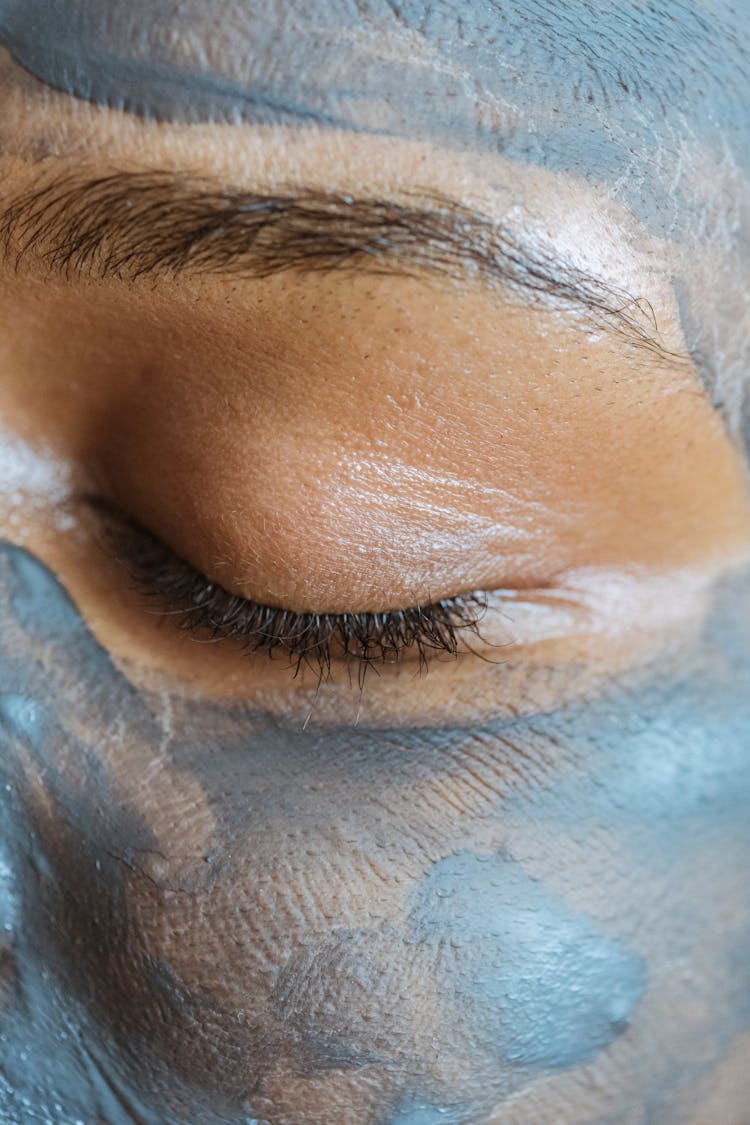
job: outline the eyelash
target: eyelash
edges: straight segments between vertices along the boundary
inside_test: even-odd
[[[177,616],[179,629],[204,634],[216,641],[238,640],[249,654],[264,653],[270,658],[285,652],[296,677],[304,665],[314,670],[321,682],[329,678],[335,658],[357,663],[360,684],[368,667],[397,663],[407,650],[415,649],[421,674],[434,656],[458,656],[462,642],[458,632],[467,632],[480,639],[479,624],[488,604],[483,593],[470,593],[396,611],[333,614],[297,612],[260,604],[230,592],[201,573],[149,532],[128,520],[118,518],[106,538],[121,562],[126,565],[137,590],[157,603],[163,613]]]

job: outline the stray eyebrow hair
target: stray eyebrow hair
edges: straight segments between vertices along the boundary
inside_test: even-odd
[[[351,269],[369,273],[416,275],[424,270],[453,279],[474,279],[515,292],[578,306],[640,345],[662,352],[651,305],[557,258],[542,247],[525,245],[503,224],[436,191],[387,199],[321,191],[297,185],[269,193],[221,187],[189,174],[150,172],[119,172],[96,178],[65,176],[49,180],[6,202],[0,217],[0,252],[19,269],[26,259],[34,258],[53,274],[132,281],[145,277],[167,278],[188,274],[264,278],[286,271],[312,272]]]

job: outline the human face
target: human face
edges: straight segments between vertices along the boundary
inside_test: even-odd
[[[316,1123],[741,1122],[750,1099],[749,694],[750,511],[744,450],[748,323],[746,63],[738,23],[678,4],[655,16],[612,5],[492,9],[474,4],[212,4],[0,3],[2,262],[0,270],[2,687],[0,1097],[3,1120]],[[316,641],[306,660],[288,637],[270,658],[263,638],[189,626],[185,589],[248,629],[248,602],[277,609],[265,630],[282,637],[281,611],[300,615]],[[342,615],[409,628],[442,603],[459,651],[372,640],[342,657]],[[476,637],[449,599],[477,592],[487,604]]]

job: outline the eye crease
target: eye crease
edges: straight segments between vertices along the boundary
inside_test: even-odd
[[[330,678],[335,663],[356,664],[360,683],[369,667],[399,663],[407,653],[417,659],[419,672],[425,672],[432,658],[440,657],[456,658],[462,651],[472,651],[465,638],[472,635],[482,641],[479,626],[488,604],[484,592],[462,594],[407,608],[377,612],[314,613],[261,604],[231,592],[196,569],[152,533],[100,501],[88,501],[108,518],[104,544],[128,570],[135,589],[165,615],[173,615],[178,628],[209,640],[238,642],[247,654],[286,655],[295,677],[307,666],[323,681]]]

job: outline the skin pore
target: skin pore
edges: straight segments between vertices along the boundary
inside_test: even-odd
[[[49,4],[46,43],[31,6],[0,1],[2,213],[51,183],[131,176],[133,208],[159,214],[134,188],[158,177],[169,203],[204,189],[253,197],[304,191],[326,200],[377,200],[431,210],[443,199],[503,230],[533,259],[632,300],[603,310],[557,291],[479,276],[468,252],[446,271],[393,252],[351,252],[349,227],[336,266],[271,271],[184,265],[158,276],[105,270],[124,234],[110,231],[93,263],[55,269],[48,228],[30,247],[9,223],[0,280],[1,525],[0,738],[0,1115],[6,1121],[386,1125],[644,1122],[742,1125],[750,1099],[749,692],[749,508],[743,435],[748,333],[746,122],[736,13],[672,4],[669,25],[633,6],[537,5],[312,4],[234,5],[137,5]],[[423,676],[413,656],[366,672],[334,660],[331,678],[175,628],[181,618],[136,590],[127,562],[107,539],[113,511],[137,522],[227,590],[273,606],[308,612],[388,611],[480,589],[489,597],[480,637],[457,660],[434,658]]]

